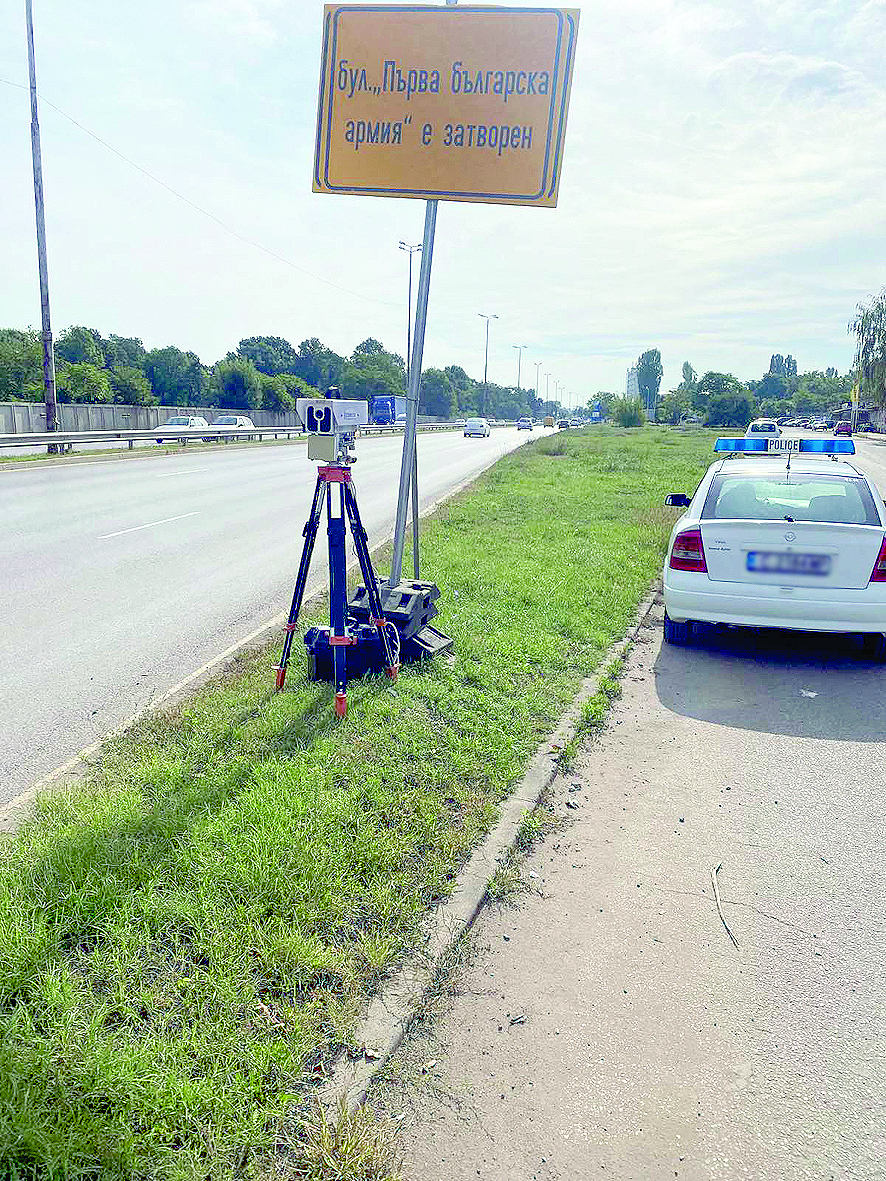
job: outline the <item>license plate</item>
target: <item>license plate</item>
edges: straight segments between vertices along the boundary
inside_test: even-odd
[[[830,572],[831,559],[829,555],[790,553],[749,552],[747,556],[747,568],[749,572],[806,575],[826,575]]]
[[[767,448],[768,452],[799,452],[801,439],[794,437],[770,437],[767,441]]]

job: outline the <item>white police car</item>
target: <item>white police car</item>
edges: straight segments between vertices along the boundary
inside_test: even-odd
[[[886,659],[886,509],[878,491],[848,458],[856,452],[852,439],[755,438],[716,440],[715,451],[729,455],[712,464],[692,498],[673,493],[665,503],[687,509],[673,529],[663,572],[665,610],[664,639],[671,644],[688,644],[694,621],[754,627],[865,634],[870,656]]]

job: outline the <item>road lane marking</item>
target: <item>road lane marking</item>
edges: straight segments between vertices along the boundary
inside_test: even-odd
[[[99,540],[109,539],[117,536],[168,523],[187,518],[195,515],[199,515],[198,511],[194,511],[158,521],[114,532],[110,534],[99,537]]]
[[[156,473],[156,478],[166,478],[177,475],[197,473],[209,469],[203,468],[199,469],[187,469],[184,471],[180,471],[160,473]]]

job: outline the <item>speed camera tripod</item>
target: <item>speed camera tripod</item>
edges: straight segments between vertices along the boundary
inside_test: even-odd
[[[303,531],[304,543],[280,661],[276,669],[276,687],[279,692],[283,688],[295,630],[301,609],[324,500],[326,504],[329,562],[330,608],[330,628],[327,640],[331,650],[336,714],[343,718],[347,711],[347,647],[360,642],[348,625],[346,558],[346,528],[349,523],[369,602],[371,624],[376,630],[386,674],[392,681],[396,679],[399,666],[399,637],[396,627],[384,617],[378,586],[371,563],[366,532],[362,525],[352,480],[351,468],[345,460],[319,467],[310,515]],[[339,513],[333,513],[333,486],[337,483],[339,491]]]

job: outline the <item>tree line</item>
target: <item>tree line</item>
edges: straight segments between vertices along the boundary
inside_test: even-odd
[[[687,417],[693,417],[709,426],[742,426],[755,417],[804,417],[826,413],[849,399],[854,380],[854,373],[840,375],[835,368],[798,374],[796,359],[789,355],[772,354],[768,371],[759,379],[742,382],[729,373],[709,371],[699,378],[689,361],[683,363],[681,382],[660,400],[657,410],[658,421],[676,423]]]
[[[213,366],[203,364],[197,354],[171,346],[147,350],[140,339],[115,335],[103,336],[96,330],[76,325],[63,332],[55,343],[57,401],[62,402],[118,403],[131,405],[206,406],[245,411],[256,410],[284,411],[293,409],[297,397],[313,397],[333,384],[340,388],[344,397],[366,399],[383,394],[406,395],[406,371],[403,357],[371,337],[357,345],[350,357],[343,357],[314,337],[296,347],[281,337],[259,336],[247,338]],[[531,391],[474,380],[458,365],[442,368],[429,368],[422,373],[419,414],[443,418],[480,414],[499,419],[514,419],[526,414],[539,415],[543,405]],[[0,401],[44,399],[41,335],[36,330],[0,329]],[[546,403],[554,414],[560,410],[559,403]]]

